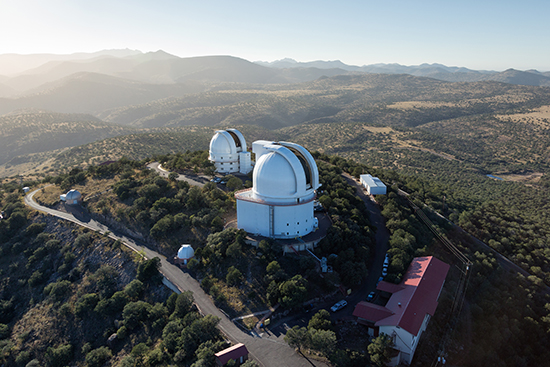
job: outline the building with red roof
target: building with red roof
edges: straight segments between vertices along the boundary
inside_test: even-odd
[[[391,337],[395,345],[395,349],[399,351],[396,357],[392,359],[391,365],[396,365],[400,363],[410,364],[422,333],[426,328],[430,319],[434,314],[438,304],[438,300],[450,266],[433,256],[414,258],[402,280],[398,285],[382,281],[378,284],[377,289],[391,294],[386,306],[382,306],[367,302],[358,303],[353,313],[359,323],[368,326],[370,335],[377,336],[381,333],[385,333]]]
[[[215,354],[216,360],[216,366],[225,366],[230,360],[234,360],[236,362],[235,366],[239,366],[245,362],[248,358],[248,351],[245,345],[241,343],[235,345],[225,349]]]

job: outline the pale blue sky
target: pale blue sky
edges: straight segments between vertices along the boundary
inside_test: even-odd
[[[0,0],[0,53],[55,53],[92,52],[104,49],[123,48],[137,49],[143,52],[161,50],[182,57],[213,55],[232,55],[252,61],[271,61],[288,57],[299,61],[338,60],[354,65],[364,65],[376,63],[397,63],[407,65],[434,63],[478,69],[503,70],[508,68],[550,70],[550,0],[498,1],[461,1],[409,0],[317,1],[207,0],[107,0]]]

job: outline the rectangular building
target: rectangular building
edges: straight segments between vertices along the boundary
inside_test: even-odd
[[[386,191],[386,186],[379,178],[371,176],[370,174],[363,174],[365,175],[360,175],[360,180],[361,184],[365,187],[370,195],[385,195],[387,190]]]

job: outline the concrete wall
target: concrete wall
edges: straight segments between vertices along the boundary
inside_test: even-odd
[[[237,208],[238,228],[253,234],[258,234],[266,237],[285,238],[294,238],[307,235],[316,229],[316,221],[314,217],[313,205],[313,201],[297,205],[281,206],[272,206],[273,219],[270,216],[270,205],[261,203],[237,199]],[[274,228],[270,227],[271,221]]]

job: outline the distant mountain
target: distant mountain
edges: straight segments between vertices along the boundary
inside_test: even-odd
[[[489,80],[507,83],[512,84],[527,85],[538,86],[550,86],[550,77],[536,71],[520,71],[513,69],[509,69],[505,71],[497,74],[491,75],[484,80]]]
[[[16,91],[12,88],[4,84],[1,84],[0,82],[0,98],[5,97],[12,96],[15,92]]]
[[[18,109],[36,108],[65,113],[93,113],[120,106],[140,104],[169,97],[182,96],[191,93],[196,93],[204,90],[204,86],[196,83],[160,84],[149,84],[115,77],[102,74],[81,72],[69,76],[41,86],[33,90],[31,94],[18,98],[0,98],[0,114],[8,113]]]
[[[380,74],[408,74],[416,76],[430,77],[435,79],[453,82],[473,82],[490,80],[519,85],[550,86],[550,72],[546,72],[542,73],[535,70],[531,70],[523,72],[511,69],[501,72],[482,70],[473,70],[461,67],[450,67],[440,64],[424,64],[413,66],[408,66],[397,64],[376,64],[360,66],[347,65],[338,60],[334,61],[326,61],[298,62],[289,58],[271,62],[255,62],[261,65],[268,67],[288,69],[309,68],[313,67],[323,69],[336,68],[350,72],[360,72]]]
[[[79,114],[66,114],[42,112],[36,113],[23,113],[0,116],[0,165],[9,162],[13,164],[20,164],[22,159],[17,159],[18,156],[48,151],[75,146],[119,135],[133,132],[135,130],[103,122],[92,116]]]
[[[65,55],[51,54],[31,54],[27,55],[15,54],[0,54],[0,74],[10,76],[39,66],[51,61],[81,60],[90,59],[102,56],[125,57],[142,53],[136,50],[122,49],[116,49],[114,50],[104,50],[92,53],[77,53]]]

